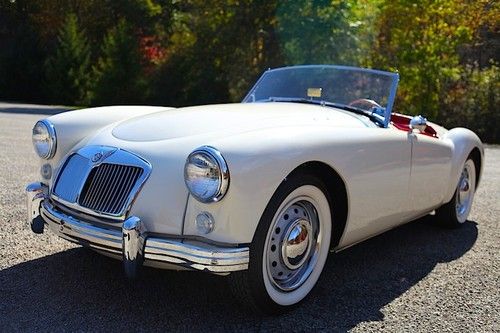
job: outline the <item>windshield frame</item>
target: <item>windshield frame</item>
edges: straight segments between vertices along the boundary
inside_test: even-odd
[[[389,77],[391,80],[391,85],[384,113],[383,127],[387,128],[390,122],[392,112],[396,96],[397,89],[399,81],[399,74],[396,72],[391,72],[374,69],[339,65],[298,65],[296,66],[289,66],[276,68],[272,69],[270,68],[264,72],[242,100],[242,103],[249,103],[256,102],[252,100],[252,94],[257,88],[265,76],[272,72],[279,71],[296,69],[319,68],[328,68],[346,71],[366,72],[367,73],[381,75]],[[336,101],[330,101],[334,103]]]

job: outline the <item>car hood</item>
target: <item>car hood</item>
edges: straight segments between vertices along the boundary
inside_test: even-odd
[[[199,106],[165,110],[126,120],[117,124],[112,129],[112,134],[115,138],[126,141],[135,141],[140,142],[165,140],[199,135],[222,136],[268,128],[292,126],[316,126],[349,127],[355,128],[373,126],[371,122],[364,117],[335,108],[312,105],[292,103],[250,103],[246,104],[228,104]]]
[[[306,138],[320,132],[335,135],[335,130],[344,127],[341,136],[345,139],[349,132],[372,125],[367,118],[336,109],[314,105],[281,103],[260,103],[213,105],[172,109],[134,107],[139,112],[143,111],[148,113],[113,122],[81,140],[71,151],[75,151],[87,145],[116,147],[136,155],[147,161],[152,167],[152,171],[132,206],[130,214],[141,218],[148,232],[176,235],[182,235],[188,201],[197,206],[196,200],[189,200],[188,192],[184,182],[184,169],[186,158],[194,149],[204,145],[214,146],[223,153],[232,173],[233,180],[227,195],[239,188],[237,179],[245,172],[246,168],[253,168],[258,161],[253,159],[254,154],[262,154],[265,150],[270,153],[279,151],[286,147],[294,147],[295,152],[306,146]],[[244,167],[235,165],[243,159],[249,159]],[[267,141],[267,145],[255,142],[255,138]],[[230,237],[217,239],[222,242],[230,242]],[[124,108],[118,107],[113,109],[118,112]]]

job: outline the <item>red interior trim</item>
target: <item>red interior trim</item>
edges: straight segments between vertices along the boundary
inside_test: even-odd
[[[406,132],[410,131],[410,127],[409,125],[411,118],[411,117],[400,114],[394,114],[394,112],[391,116],[391,124],[398,129]],[[438,138],[437,133],[431,126],[427,125],[426,130],[420,133],[422,134]]]

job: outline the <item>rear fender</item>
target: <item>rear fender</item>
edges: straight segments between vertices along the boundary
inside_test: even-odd
[[[453,196],[458,183],[463,166],[468,157],[475,148],[479,149],[481,161],[484,161],[484,147],[479,137],[475,133],[468,129],[464,128],[455,128],[443,134],[443,140],[447,140],[451,141],[453,148],[452,161],[450,179],[444,202],[449,202]],[[482,166],[485,164],[481,162],[481,167],[477,175],[482,175]]]

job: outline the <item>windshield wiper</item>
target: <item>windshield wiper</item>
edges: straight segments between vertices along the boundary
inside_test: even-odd
[[[315,100],[297,97],[277,97],[271,96],[271,97],[264,99],[259,100],[255,102],[291,102],[298,103],[311,104],[332,107],[355,113],[361,115],[365,116],[380,126],[384,126],[384,117],[372,111],[365,110],[348,105],[320,100]]]

